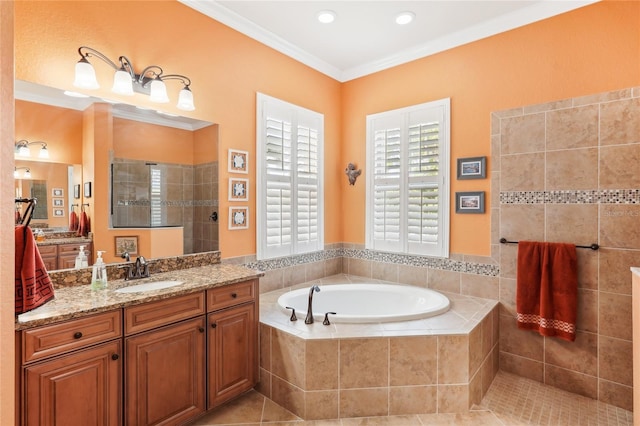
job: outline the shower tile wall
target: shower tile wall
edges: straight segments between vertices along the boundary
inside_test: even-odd
[[[218,212],[218,195],[219,191],[218,178],[218,162],[212,162],[194,166],[193,186],[190,188],[193,192],[193,211],[192,232],[193,240],[192,251],[197,252],[218,250],[219,245],[218,236],[218,221],[214,221],[210,218],[213,212]]]
[[[640,159],[640,87],[544,104],[512,109],[492,114],[492,157],[491,165],[492,187],[492,244],[504,237],[510,240],[534,240],[588,245],[595,242],[600,244],[600,250],[578,249],[579,287],[577,339],[571,343],[517,329],[515,320],[516,268],[517,245],[493,245],[493,255],[500,260],[500,369],[632,410],[631,276],[629,266],[640,266],[640,174],[637,169]]]

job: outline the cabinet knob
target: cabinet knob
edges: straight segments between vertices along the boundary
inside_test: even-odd
[[[114,360],[114,361],[119,359],[119,355],[117,353],[113,353],[115,354],[112,354],[111,359]]]
[[[78,332],[80,331],[76,332],[75,332],[73,336],[75,339],[79,339],[82,338],[83,335],[82,332]]]
[[[206,330],[202,327],[199,327],[198,329],[200,333],[201,331],[201,333],[205,331]]]
[[[210,327],[215,329],[217,326],[217,324],[216,323],[212,323],[211,325],[212,326]]]
[[[232,292],[231,297],[235,299],[235,297],[236,299],[238,295],[237,294],[237,293],[233,293]]]

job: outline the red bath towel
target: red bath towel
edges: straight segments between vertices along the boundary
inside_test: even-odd
[[[86,213],[87,212],[82,211],[80,215],[78,228],[77,231],[77,235],[80,236],[87,237],[89,232],[90,232],[90,221]]]
[[[50,300],[54,298],[54,289],[39,252],[31,229],[28,226],[20,225],[15,227],[15,311],[16,315],[29,311],[38,307]]]
[[[69,226],[69,230],[72,231],[77,231],[78,229],[79,224],[79,220],[78,216],[76,212],[72,210],[70,213]]]
[[[517,270],[517,290],[516,301],[517,323],[519,328],[538,331],[541,335],[558,337],[570,341],[574,341],[576,334],[577,302],[577,258],[575,245],[562,243],[553,243],[522,241],[518,245]]]

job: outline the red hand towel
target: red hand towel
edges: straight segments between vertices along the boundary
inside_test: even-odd
[[[15,227],[15,311],[16,315],[23,313],[36,308],[54,298],[54,289],[39,252],[31,229],[28,226],[20,225]]]
[[[79,220],[77,215],[75,211],[72,210],[70,214],[70,218],[69,229],[71,231],[76,231],[78,230]]]
[[[88,232],[90,232],[90,223],[87,214],[83,211],[80,216],[78,228],[77,233],[78,236],[82,236],[84,237],[88,236]]]
[[[576,334],[577,302],[577,258],[575,245],[562,243],[552,243],[521,241],[518,245],[517,270],[517,289],[516,302],[517,322],[519,329],[536,330],[542,335],[558,337],[570,341],[574,341]]]

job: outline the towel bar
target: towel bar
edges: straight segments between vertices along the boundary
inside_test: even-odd
[[[599,249],[599,245],[597,243],[593,243],[593,244],[586,246],[588,245],[576,245],[576,248],[586,248],[594,250],[598,250]],[[517,241],[509,241],[505,238],[500,238],[499,242],[502,244],[516,244],[519,242]]]

